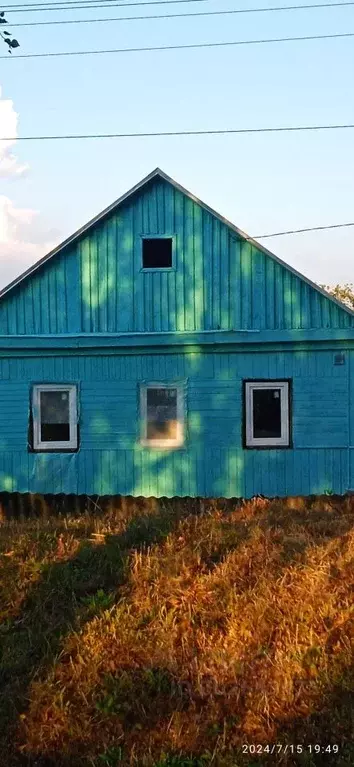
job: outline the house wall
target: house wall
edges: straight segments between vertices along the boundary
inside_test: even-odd
[[[249,497],[255,494],[280,495],[319,493],[328,490],[340,493],[354,487],[354,352],[345,351],[345,365],[334,366],[334,350],[313,350],[268,352],[244,347],[232,352],[219,350],[167,353],[155,350],[148,354],[86,353],[33,356],[0,357],[0,490],[45,493],[126,494],[152,496],[197,495],[204,496]],[[30,453],[27,446],[30,384],[79,382],[80,424],[80,450],[69,454]],[[244,450],[242,446],[242,380],[248,378],[292,379],[293,400],[292,411],[293,449]],[[176,378],[187,379],[187,440],[183,449],[159,450],[139,446],[138,383],[143,380],[168,381]]]
[[[273,258],[240,237],[220,220],[167,182],[156,179],[144,187],[119,208],[93,227],[73,245],[65,249],[3,297],[0,303],[0,335],[26,334],[151,332],[232,329],[282,330],[317,328],[354,328],[354,317],[277,262]],[[173,235],[175,239],[175,269],[168,271],[142,272],[141,239],[141,235]]]

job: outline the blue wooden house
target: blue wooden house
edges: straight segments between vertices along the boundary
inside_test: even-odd
[[[332,491],[340,494],[354,488],[354,313],[226,220],[157,168],[128,192],[0,292],[0,491],[20,492],[111,495],[238,497],[308,494]]]

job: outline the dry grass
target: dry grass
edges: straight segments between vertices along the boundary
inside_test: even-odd
[[[246,503],[168,499],[128,499],[82,514],[69,513],[19,521],[3,520],[0,526],[0,764],[12,767],[21,765],[114,767],[120,765],[187,767],[275,764],[291,765],[354,764],[354,675],[353,652],[354,624],[354,498],[329,497],[267,501],[259,498]],[[303,754],[243,755],[242,744],[302,744]],[[339,745],[339,754],[311,755],[307,744]]]

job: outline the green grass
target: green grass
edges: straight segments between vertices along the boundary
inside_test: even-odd
[[[331,495],[308,499],[267,500],[259,498],[243,503],[185,499],[111,500],[93,511],[79,514],[64,506],[60,514],[50,514],[43,500],[41,516],[18,520],[4,518],[0,525],[0,766],[114,767],[118,765],[148,767],[247,767],[274,764],[314,767],[321,764],[351,766],[354,761],[354,499]],[[303,754],[261,755],[243,754],[242,744],[303,744]],[[310,755],[306,744],[339,745],[338,754]]]

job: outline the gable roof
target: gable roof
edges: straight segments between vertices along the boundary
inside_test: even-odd
[[[283,267],[302,280],[353,317],[354,311],[328,293],[308,278],[274,254],[253,238],[248,235],[219,213],[213,209],[157,167],[149,174],[96,216],[70,236],[12,281],[0,291],[0,299],[17,286],[24,280],[35,272],[62,250],[76,241],[92,227],[98,223],[124,203],[128,199],[155,178],[160,178],[170,184],[179,191],[227,226],[241,239],[248,242],[256,247]]]

